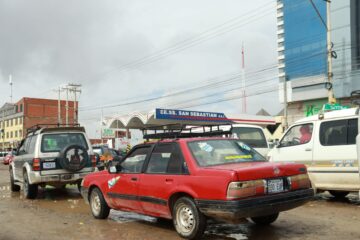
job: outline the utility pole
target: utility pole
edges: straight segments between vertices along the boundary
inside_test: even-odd
[[[284,133],[285,131],[288,127],[288,107],[287,90],[287,76],[285,76],[284,81],[284,92],[283,90],[284,94],[284,112],[283,127]]]
[[[244,45],[242,42],[242,69],[241,73],[242,77],[242,112],[245,114],[247,111],[246,92],[246,88],[245,71],[245,61]]]
[[[334,97],[333,89],[332,85],[333,79],[332,64],[333,44],[331,40],[331,17],[330,0],[325,0],[326,2],[326,6],[327,12],[326,10],[327,20],[326,24],[327,28],[327,51],[328,71],[328,81],[329,85],[328,90],[328,102],[331,103],[335,103],[336,101],[336,99]]]
[[[59,85],[57,92],[58,90],[58,125],[60,126],[62,122],[61,115],[61,88]]]
[[[78,121],[77,106],[78,108],[77,99],[77,93],[81,94],[81,89],[80,89],[82,85],[81,84],[77,84],[72,83],[68,84],[69,88],[69,90],[74,94],[73,111],[73,122],[75,125]]]

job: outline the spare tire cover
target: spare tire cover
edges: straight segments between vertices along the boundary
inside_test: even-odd
[[[86,166],[90,159],[86,149],[82,146],[78,145],[70,145],[66,147],[60,152],[60,164],[63,168],[68,170],[74,172],[78,171],[82,169]]]

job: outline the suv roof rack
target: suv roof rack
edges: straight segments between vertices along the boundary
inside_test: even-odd
[[[60,127],[65,129],[71,127],[80,127],[80,124],[36,124],[27,129],[27,134],[33,133],[43,128],[60,128]],[[84,129],[83,127],[80,128]]]
[[[231,126],[230,130],[225,131],[220,129],[220,125],[200,126],[187,126],[185,125],[180,128],[167,128],[167,125],[164,126],[164,129],[158,130],[160,129],[153,129],[149,128],[147,129],[143,129],[143,138],[147,140],[152,139],[172,139],[181,138],[204,137],[210,137],[226,135],[230,135],[232,130],[232,125],[230,124],[221,124],[224,125],[229,125]],[[147,133],[148,130],[155,131],[152,133]],[[197,131],[195,132],[192,130],[196,129]],[[200,130],[202,126],[202,133]],[[162,132],[157,132],[160,131]]]

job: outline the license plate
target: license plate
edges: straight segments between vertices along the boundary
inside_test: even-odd
[[[267,181],[267,185],[268,193],[276,193],[283,192],[284,190],[284,186],[283,179],[272,179]]]
[[[56,168],[56,163],[54,162],[44,162],[43,165],[43,169],[49,169]]]

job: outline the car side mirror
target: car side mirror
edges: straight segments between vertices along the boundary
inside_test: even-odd
[[[114,166],[110,166],[108,169],[109,173],[112,174],[117,173],[117,169],[116,165],[112,165]]]
[[[274,144],[275,147],[277,148],[281,147],[281,145],[279,139],[275,139]]]

